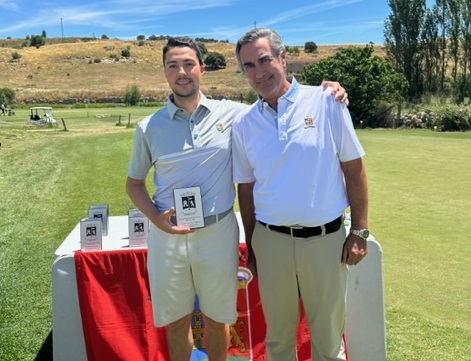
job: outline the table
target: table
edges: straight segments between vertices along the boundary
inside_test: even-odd
[[[372,234],[368,240],[369,254],[359,265],[349,267],[349,278],[347,288],[346,342],[350,361],[386,361],[385,303],[384,298],[382,254],[382,248]],[[55,260],[52,266],[52,305],[53,327],[53,357],[55,361],[83,361],[87,359],[77,292],[74,252],[80,249],[80,224],[78,224],[55,251]],[[128,242],[128,221],[127,216],[110,216],[109,221],[109,228],[108,235],[103,237],[102,250],[129,249]],[[236,213],[240,228],[243,229],[239,214]],[[240,242],[244,243],[242,230]]]

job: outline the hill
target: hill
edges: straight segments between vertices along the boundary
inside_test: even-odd
[[[21,47],[18,39],[0,39],[0,61],[1,87],[7,87],[16,90],[16,102],[55,102],[69,98],[74,98],[80,101],[122,96],[127,85],[132,84],[138,85],[143,96],[164,100],[170,91],[163,73],[162,51],[165,41],[148,40],[143,42],[114,39],[93,39],[87,38],[59,39],[47,39],[46,45],[39,47]],[[235,45],[230,43],[213,42],[205,44],[208,50],[222,53],[226,59],[226,68],[218,71],[206,71],[202,88],[205,94],[215,97],[239,98],[241,94],[246,95],[250,89],[243,75],[237,71],[237,64],[234,53]],[[317,53],[307,54],[300,47],[300,55],[288,55],[288,71],[294,74],[298,74],[307,63],[314,62],[334,54],[337,49],[347,45],[319,45]],[[122,49],[129,49],[131,56],[127,58],[121,56]],[[376,45],[378,55],[385,55],[380,45]],[[353,44],[361,47],[365,44]]]

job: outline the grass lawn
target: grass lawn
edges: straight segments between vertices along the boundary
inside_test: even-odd
[[[471,133],[443,133],[413,130],[359,130],[359,136],[367,152],[366,159],[370,190],[370,228],[383,247],[387,314],[388,360],[393,361],[449,361],[469,360],[471,353],[471,270],[468,259],[471,253],[469,218],[471,207],[470,189]],[[28,110],[18,110],[14,117],[0,117],[0,283],[0,361],[51,360],[50,340],[51,324],[51,269],[55,250],[80,219],[87,215],[88,206],[93,203],[109,203],[111,215],[123,215],[133,206],[125,193],[124,185],[134,129],[126,127],[129,113],[133,124],[152,112],[151,108],[62,109],[55,112],[56,118],[65,118],[68,131],[63,131],[61,121],[57,128],[39,128],[26,125]],[[122,117],[122,126],[116,125],[119,113]]]

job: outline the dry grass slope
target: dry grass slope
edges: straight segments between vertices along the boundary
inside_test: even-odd
[[[122,96],[127,85],[138,84],[143,96],[151,96],[161,100],[165,99],[170,91],[163,74],[162,59],[162,49],[165,41],[145,41],[141,47],[137,41],[126,41],[115,39],[97,39],[82,41],[78,39],[48,39],[46,45],[39,48],[33,47],[19,47],[20,39],[0,39],[0,62],[1,86],[15,89],[17,102],[23,102],[33,99],[37,101],[41,99],[51,101],[69,98],[76,98],[80,101],[110,96]],[[227,67],[222,70],[206,72],[202,89],[207,95],[237,98],[242,94],[247,94],[249,87],[244,78],[237,70],[237,65],[234,53],[234,43],[205,43],[208,50],[222,53],[226,59]],[[295,72],[306,63],[314,62],[334,54],[336,50],[345,45],[320,45],[316,54],[305,54],[302,49],[299,55],[289,55],[288,60],[289,66]],[[121,51],[127,47],[132,55],[128,58],[121,57]],[[376,52],[381,55],[385,54],[378,44]],[[21,56],[18,60],[13,59],[14,52]]]

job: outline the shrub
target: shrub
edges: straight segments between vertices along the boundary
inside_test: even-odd
[[[105,40],[110,38],[105,34],[102,34],[101,37],[101,39]]]
[[[95,63],[101,63],[101,59],[100,58],[96,58],[92,61]]]
[[[136,38],[138,41],[145,40],[145,35],[138,35]]]
[[[318,46],[317,45],[316,43],[312,41],[309,41],[305,43],[304,50],[307,53],[311,53],[317,51]]]
[[[203,58],[208,54],[208,52],[207,48],[205,44],[201,42],[198,42],[196,43],[201,53]]]
[[[258,94],[252,89],[250,89],[247,94],[246,100],[248,104],[252,104],[256,102],[258,99]]]
[[[0,101],[6,103],[6,104],[10,104],[14,102],[16,94],[14,90],[10,88],[5,88],[7,87],[3,88],[0,88]]]
[[[299,55],[300,52],[299,47],[300,46],[285,46],[286,50],[289,54],[298,55]]]
[[[204,63],[208,69],[212,70],[225,68],[226,66],[226,61],[224,55],[218,52],[209,52],[204,60]]]
[[[122,49],[121,54],[121,56],[126,57],[124,58],[129,58],[131,55],[130,51],[127,47],[126,49]]]
[[[34,46],[38,48],[43,45],[45,45],[46,38],[44,36],[38,35],[31,35],[30,42],[30,46]]]
[[[302,73],[303,78],[307,84],[317,85],[324,79],[334,79],[341,83],[344,88],[348,89],[349,97],[351,101],[349,108],[354,124],[358,126],[362,120],[365,127],[376,126],[375,121],[376,115],[383,110],[378,108],[381,101],[396,104],[401,102],[408,85],[403,74],[399,73],[389,61],[373,54],[373,46],[369,44],[363,48],[352,46],[339,50],[335,55],[311,64],[306,65]]]
[[[135,84],[131,84],[127,86],[125,90],[124,101],[125,104],[133,106],[137,104],[139,101],[141,97],[141,93],[139,87]]]
[[[438,129],[444,131],[465,131],[471,129],[471,112],[467,108],[459,107],[447,107],[439,114],[438,125]]]
[[[20,54],[17,52],[13,52],[12,55],[12,59],[15,60],[19,60],[21,58],[21,54]]]

